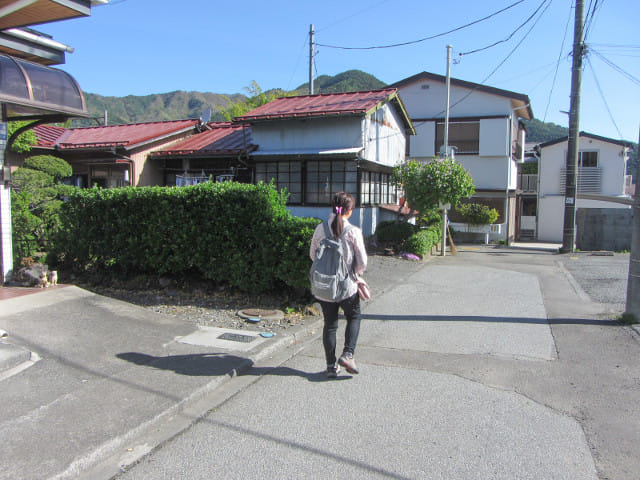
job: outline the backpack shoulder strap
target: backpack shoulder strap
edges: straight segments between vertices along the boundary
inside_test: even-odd
[[[325,233],[326,238],[332,239],[334,237],[330,227],[329,224],[328,220],[324,222],[323,221],[323,225]]]

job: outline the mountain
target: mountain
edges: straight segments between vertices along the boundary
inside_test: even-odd
[[[140,96],[129,95],[124,97],[101,96],[97,94],[85,93],[87,108],[91,115],[102,125],[106,109],[109,125],[171,120],[193,118],[199,118],[207,107],[213,109],[212,121],[219,121],[223,120],[221,115],[216,116],[216,111],[227,106],[232,102],[236,102],[247,97],[241,94],[228,95],[205,92],[195,92],[175,91],[169,93]],[[71,122],[73,127],[95,125],[97,124],[95,120],[76,119]]]
[[[536,119],[533,119],[529,121],[525,121],[525,126],[527,131],[526,138],[527,143],[541,143],[563,137],[568,135],[569,129],[553,123],[546,123]]]
[[[109,125],[193,118],[199,118],[205,109],[209,107],[213,110],[211,121],[220,121],[225,120],[218,111],[232,103],[247,99],[247,95],[239,94],[226,95],[213,93],[176,91],[167,93],[138,96],[130,95],[123,97],[104,96],[91,93],[84,93],[89,113],[97,120],[74,119],[70,126],[75,127],[103,124],[104,114],[106,109]],[[323,75],[314,80],[314,90],[318,93],[329,93],[376,89],[383,88],[385,84],[373,76],[364,72],[356,70],[350,70],[334,76]],[[307,95],[308,83],[300,86],[290,93],[297,95]]]
[[[370,74],[357,70],[350,70],[334,76],[322,75],[314,80],[314,93],[331,93],[350,92],[364,90],[373,90],[383,88],[387,85]],[[296,88],[293,92],[296,95],[308,95],[309,83],[307,82]]]

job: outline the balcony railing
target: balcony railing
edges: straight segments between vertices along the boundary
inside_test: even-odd
[[[597,167],[582,167],[578,169],[577,192],[580,193],[590,193],[597,194],[601,193],[601,168]],[[562,167],[560,178],[560,192],[564,195],[566,184],[566,169]]]
[[[518,176],[518,183],[517,190],[525,193],[537,193],[538,189],[538,174],[523,174]]]

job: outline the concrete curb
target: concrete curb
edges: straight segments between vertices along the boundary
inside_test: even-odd
[[[128,467],[137,462],[160,445],[191,426],[220,403],[215,400],[206,402],[206,397],[227,384],[233,379],[249,371],[252,367],[276,354],[312,338],[319,331],[323,321],[322,318],[314,317],[304,324],[293,328],[289,332],[276,336],[274,341],[265,343],[254,353],[249,355],[239,366],[225,374],[210,381],[179,402],[133,429],[104,443],[89,454],[77,459],[62,472],[50,478],[50,480],[110,478],[122,472]],[[153,437],[154,441],[152,445],[146,443],[141,445],[139,440],[146,437]],[[290,358],[295,355],[299,349],[292,349],[286,357]],[[126,449],[133,444],[137,445],[135,449]],[[128,450],[127,455],[122,454]]]

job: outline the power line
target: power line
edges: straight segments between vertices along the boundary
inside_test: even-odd
[[[586,59],[592,73],[598,90],[608,113],[611,120],[616,129],[620,139],[624,137],[623,136],[615,120],[607,102],[604,94],[597,77],[594,69],[590,60],[587,55]]]
[[[543,118],[543,122],[546,121],[546,118],[554,89],[560,62],[562,57],[562,52],[563,52],[569,26],[572,15],[572,7],[570,4],[569,13],[565,27],[562,43],[559,54],[553,79],[551,88],[549,94],[548,99]]]
[[[600,53],[592,48],[588,51],[596,55],[604,62],[612,68],[620,73],[626,77],[633,82],[640,86],[640,80],[617,65],[605,57]]]
[[[430,36],[416,40],[387,45],[362,47],[348,47],[316,43],[316,45],[328,48],[347,50],[367,50],[391,48],[409,45],[419,43],[436,38],[444,36],[482,22],[491,18],[524,2],[526,0],[519,0],[514,3],[489,15],[451,30]]]
[[[509,35],[505,38],[494,43],[468,52],[464,52],[459,54],[461,56],[468,55],[489,49],[500,44],[508,41],[521,29],[528,23],[531,21],[544,5],[546,3],[551,0],[543,0],[532,14],[520,25]]]
[[[529,29],[522,38],[516,45],[498,65],[494,68],[492,72],[487,75],[480,83],[459,100],[450,106],[451,109],[460,103],[465,100],[479,88],[482,87],[485,82],[495,74],[498,69],[502,67],[506,62],[520,46],[535,27],[538,22],[542,17],[550,5],[550,3],[548,3],[534,22]],[[445,112],[444,110],[435,115],[436,117]]]

